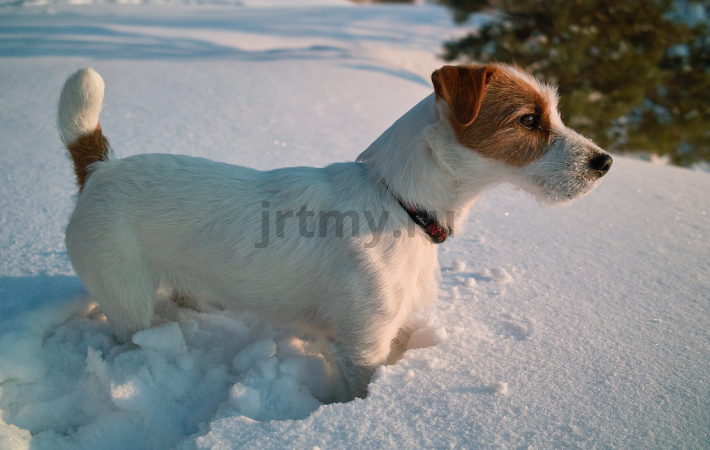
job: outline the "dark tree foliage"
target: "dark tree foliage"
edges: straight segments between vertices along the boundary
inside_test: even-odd
[[[485,13],[492,19],[479,29],[460,40],[445,43],[445,58],[481,62],[496,61],[514,63],[558,87],[562,97],[561,110],[567,123],[611,151],[643,151],[669,155],[674,163],[685,166],[701,160],[710,161],[710,42],[707,19],[710,15],[710,0],[680,2],[666,0],[441,0],[453,10],[455,21],[464,22],[472,13]],[[697,19],[698,13],[704,10],[705,18]]]

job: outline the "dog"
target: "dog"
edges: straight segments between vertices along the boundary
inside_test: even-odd
[[[181,155],[145,154],[116,160],[98,122],[104,95],[104,80],[92,69],[81,69],[67,79],[59,100],[58,128],[74,164],[79,191],[65,237],[69,258],[80,280],[99,305],[118,340],[128,343],[135,332],[150,327],[157,289],[169,289],[177,303],[198,308],[206,302],[249,310],[276,322],[301,324],[321,331],[330,337],[332,353],[343,381],[339,401],[365,396],[371,374],[386,361],[398,337],[411,331],[411,314],[424,308],[437,297],[437,246],[461,226],[470,207],[489,186],[510,182],[544,203],[565,204],[593,190],[611,167],[612,158],[590,140],[565,127],[557,110],[557,91],[517,67],[497,64],[442,67],[431,74],[434,91],[400,118],[353,162],[333,164],[323,168],[299,167],[262,171]]]

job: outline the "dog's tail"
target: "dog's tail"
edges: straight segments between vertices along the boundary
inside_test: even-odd
[[[79,189],[83,188],[89,173],[90,166],[96,162],[108,160],[110,153],[109,141],[104,137],[99,124],[99,115],[103,106],[104,82],[101,76],[91,68],[85,68],[77,71],[66,80],[60,96],[57,119],[60,135],[73,161]]]

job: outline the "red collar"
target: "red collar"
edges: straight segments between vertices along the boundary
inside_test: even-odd
[[[383,183],[390,194],[396,199],[399,204],[407,213],[412,220],[423,229],[428,238],[432,243],[437,244],[443,243],[453,233],[450,227],[439,223],[432,214],[425,210],[411,206],[402,201],[399,197],[392,192],[383,179]]]

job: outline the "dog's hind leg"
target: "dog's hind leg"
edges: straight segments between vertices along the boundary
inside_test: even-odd
[[[117,339],[122,342],[130,342],[132,335],[141,330],[149,328],[154,314],[154,304],[157,287],[156,281],[150,272],[143,267],[139,268],[134,266],[125,272],[120,274],[105,275],[96,283],[82,279],[85,285],[98,303],[102,311],[106,316]]]
[[[67,229],[66,237],[67,249],[73,265],[84,286],[100,306],[117,338],[122,342],[129,342],[134,333],[150,327],[154,311],[154,304],[160,279],[154,269],[143,256],[139,246],[128,238],[117,233],[103,233],[89,237],[80,221],[73,221]],[[103,231],[117,231],[106,227]]]

